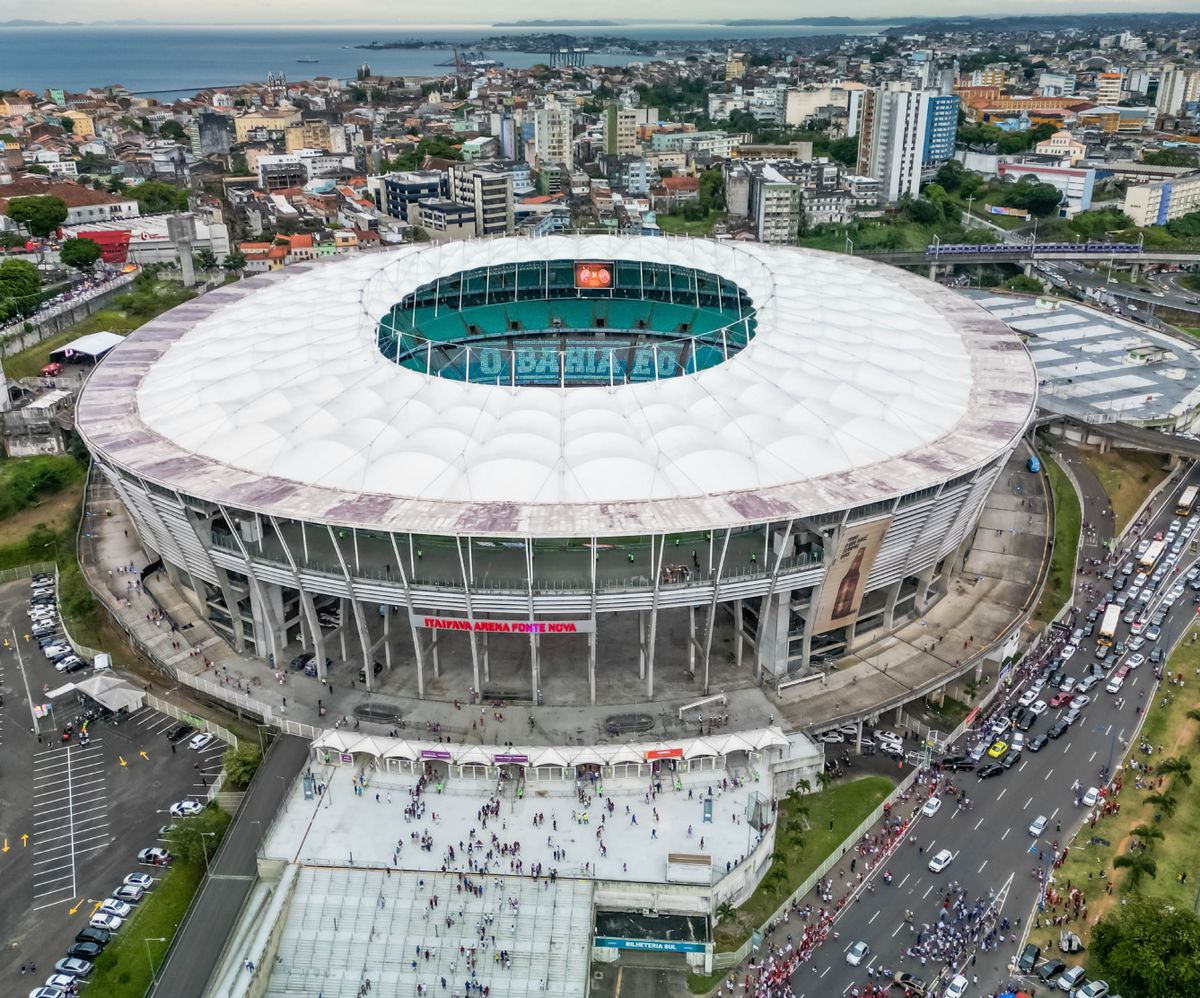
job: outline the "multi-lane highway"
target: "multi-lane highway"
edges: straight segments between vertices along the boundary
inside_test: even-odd
[[[1027,747],[1013,766],[986,780],[967,770],[943,775],[940,810],[930,816],[918,815],[907,840],[887,862],[876,868],[871,887],[862,890],[836,924],[837,933],[794,975],[793,986],[799,998],[847,994],[880,983],[879,970],[913,973],[931,983],[944,971],[961,969],[972,982],[965,995],[972,997],[989,995],[1010,981],[1009,967],[1041,890],[1036,871],[1047,866],[1056,844],[1061,848],[1091,812],[1074,801],[1088,788],[1103,786],[1101,767],[1111,773],[1140,723],[1140,706],[1152,701],[1155,682],[1151,651],[1170,648],[1195,618],[1194,591],[1186,586],[1166,614],[1156,641],[1147,640],[1139,649],[1117,648],[1102,661],[1103,677],[1084,694],[1090,699],[1064,733],[1033,752]],[[955,882],[964,889],[968,904],[991,893],[1000,916],[1013,922],[1009,932],[985,951],[968,945],[964,958],[949,969],[944,961],[905,955],[926,924],[936,927],[948,893]],[[1099,619],[1094,634],[1071,643],[1071,629],[1088,627],[1087,613],[1102,602],[1133,555],[1118,556],[1112,562],[1079,577],[1075,605],[1082,609],[1072,627],[1046,640],[1057,652],[1043,656],[1080,684],[1096,663]],[[1131,599],[1146,627],[1192,567],[1200,534],[1200,513],[1190,521],[1198,525],[1146,602]],[[1182,484],[1200,484],[1200,474],[1193,469],[1140,533],[1129,533],[1121,544],[1136,547],[1139,539],[1168,531]],[[991,723],[999,721],[1043,671],[1028,658],[1012,688],[988,707]],[[1047,732],[1070,708],[1047,706],[1057,690],[1046,684],[1035,697],[1047,707],[1024,735],[1026,743]],[[1106,684],[1119,667],[1136,663],[1135,654],[1146,660],[1130,671],[1119,693],[1106,693]],[[978,729],[951,753],[966,752],[975,744],[991,745],[992,736]],[[871,950],[857,967],[847,963],[846,953],[860,940]],[[946,849],[954,858],[941,873],[929,869],[930,858]],[[1131,640],[1130,624],[1122,621],[1114,638],[1119,646]],[[1045,950],[1051,931],[1035,931],[1030,938]],[[943,788],[950,783],[971,801],[967,807]],[[1041,816],[1046,819],[1044,831],[1032,835],[1030,825]],[[1136,567],[1119,594],[1128,595],[1134,587]],[[904,806],[915,809],[922,803],[923,791]],[[854,878],[847,865],[830,876]],[[947,977],[929,993],[941,996]],[[885,867],[893,875],[890,885],[880,875]],[[1158,564],[1170,557],[1172,541]],[[1114,579],[1103,577],[1113,567]],[[1011,740],[1012,728],[1001,739]],[[1061,650],[1069,642],[1074,652]]]

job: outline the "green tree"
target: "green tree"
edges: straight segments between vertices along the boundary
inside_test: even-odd
[[[1180,757],[1170,757],[1161,761],[1158,766],[1159,775],[1172,775],[1185,786],[1191,786],[1192,782],[1191,770],[1193,765],[1190,760]]]
[[[204,864],[211,861],[230,822],[230,816],[210,802],[199,814],[176,820],[176,827],[167,835],[166,848],[179,861],[194,865]]]
[[[1129,873],[1129,887],[1135,890],[1139,885],[1143,875],[1148,875],[1152,878],[1156,878],[1157,870],[1157,862],[1144,852],[1139,852],[1119,856],[1114,860],[1113,867],[1127,869]]]
[[[30,234],[38,238],[47,238],[68,218],[68,208],[61,198],[50,196],[28,196],[12,198],[8,203],[7,214],[15,222],[26,227]]]
[[[5,230],[0,232],[0,248],[12,248],[24,246],[26,238],[18,233]]]
[[[196,253],[194,257],[194,261],[196,268],[202,271],[210,271],[215,269],[218,265],[215,255],[211,249],[207,248],[203,248]]]
[[[72,238],[63,243],[60,253],[60,259],[67,266],[83,271],[90,270],[101,257],[102,249],[99,244],[89,238]]]
[[[1055,210],[1061,200],[1061,192],[1051,184],[1036,182],[1021,181],[1005,196],[1005,204],[1010,207],[1017,207],[1037,215],[1046,215]]]
[[[846,138],[842,138],[831,141],[828,148],[828,156],[848,166],[853,166],[857,163],[858,151],[858,136]]]
[[[1045,291],[1042,283],[1035,278],[1021,274],[1011,278],[1005,282],[1005,286],[1015,291],[1033,294],[1041,294]]]
[[[142,212],[148,214],[187,210],[187,191],[162,181],[146,181],[132,189],[131,196],[137,201]]]
[[[1150,805],[1160,812],[1170,818],[1176,809],[1178,804],[1177,798],[1169,794],[1156,794],[1147,795],[1144,799],[1144,802]]]
[[[112,175],[105,184],[107,192],[114,194],[121,194],[126,192],[128,188],[122,177],[118,175]]]
[[[238,250],[233,250],[227,253],[222,265],[225,270],[231,273],[237,274],[245,268],[246,264],[246,257]]]
[[[228,748],[223,757],[223,761],[228,783],[231,789],[240,790],[248,786],[262,761],[262,757],[258,747],[246,741],[242,741],[235,747]]]
[[[26,537],[26,545],[32,558],[39,561],[49,561],[53,560],[58,541],[56,533],[44,523],[37,523],[29,532]]]
[[[1181,148],[1164,148],[1143,154],[1142,161],[1147,164],[1172,167],[1181,167],[1196,168],[1200,163],[1197,153]]]
[[[95,612],[95,602],[91,591],[82,575],[79,571],[60,573],[59,601],[63,615],[70,620],[79,621],[89,621]]]
[[[1192,998],[1200,989],[1200,919],[1185,906],[1135,894],[1125,898],[1098,922],[1092,934],[1089,976],[1107,979],[1113,992],[1145,998]]]
[[[958,160],[949,159],[937,170],[936,181],[945,191],[952,193],[958,190],[962,183],[966,170]]]
[[[159,136],[178,142],[183,142],[187,141],[187,134],[181,123],[174,119],[169,119],[160,126],[159,131]]]
[[[10,259],[0,262],[0,300],[11,300],[21,306],[32,305],[31,299],[35,297],[40,287],[40,277],[36,266],[25,260]]]
[[[1155,841],[1164,839],[1164,834],[1159,828],[1144,824],[1140,824],[1130,829],[1130,834],[1142,842],[1147,848],[1151,848]]]
[[[33,163],[26,167],[25,168],[25,172],[40,176],[50,176],[50,170],[44,165],[40,163]]]
[[[60,126],[66,134],[71,134],[74,132],[75,124],[74,119],[63,117],[58,120]]]

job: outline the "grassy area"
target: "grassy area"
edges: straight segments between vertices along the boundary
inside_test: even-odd
[[[786,798],[780,802],[777,820],[776,850],[770,870],[756,891],[735,913],[724,918],[716,927],[714,937],[717,951],[733,950],[742,944],[752,932],[769,918],[799,886],[892,791],[895,783],[884,776],[871,776],[846,783],[839,783],[817,793],[803,796],[798,805],[808,813],[800,814],[796,804]],[[808,827],[797,835],[790,830],[795,822],[806,822]]]
[[[1138,790],[1134,785],[1136,774],[1128,768],[1131,757],[1156,767],[1168,757],[1187,758],[1194,755],[1200,724],[1186,715],[1195,707],[1194,683],[1200,666],[1200,629],[1194,628],[1168,661],[1168,674],[1182,673],[1188,685],[1182,689],[1165,684],[1150,707],[1141,736],[1156,747],[1150,758],[1139,752],[1136,743],[1120,762],[1124,765],[1120,813],[1098,819],[1094,830],[1084,825],[1065,863],[1056,874],[1056,883],[1064,885],[1068,879],[1088,897],[1089,924],[1071,924],[1087,946],[1092,925],[1120,901],[1121,894],[1130,889],[1130,872],[1114,867],[1114,858],[1128,853],[1133,828],[1143,824],[1164,834],[1162,839],[1152,842],[1145,853],[1157,863],[1156,876],[1144,876],[1136,889],[1142,894],[1159,898],[1177,906],[1191,908],[1195,900],[1197,872],[1200,868],[1200,779],[1193,778],[1190,787],[1178,776],[1163,776],[1164,788],[1157,791],[1177,799],[1175,812],[1157,817],[1160,809],[1144,801],[1156,789]],[[1109,840],[1110,846],[1089,846],[1092,835]],[[1113,879],[1114,894],[1106,894],[1107,880]],[[1181,873],[1187,874],[1187,881],[1178,880]]]
[[[1177,326],[1177,328],[1195,337],[1200,338],[1200,327],[1192,326]]]
[[[657,215],[656,219],[659,227],[664,233],[675,235],[686,235],[702,237],[712,236],[716,223],[724,221],[725,214],[717,212],[711,212],[707,218],[695,221],[688,221],[680,215],[662,214]]]
[[[204,874],[204,863],[191,864],[176,862],[140,905],[129,921],[123,926],[115,939],[97,960],[87,987],[88,993],[113,998],[141,998],[151,983],[151,958],[157,971],[160,966],[170,941],[179,926]]]
[[[964,720],[971,709],[969,705],[950,696],[944,696],[940,705],[931,695],[923,701],[924,708],[929,712],[936,715],[943,720],[945,729],[951,732]]]
[[[1085,462],[1099,480],[1113,507],[1116,533],[1122,531],[1150,493],[1167,475],[1162,456],[1139,451],[1113,450],[1103,454],[1088,450],[1082,452]]]
[[[1055,534],[1049,576],[1035,615],[1036,620],[1046,622],[1051,620],[1073,595],[1077,548],[1082,521],[1080,501],[1072,484],[1060,467],[1049,457],[1043,456],[1043,462],[1053,490],[1055,509]]]
[[[133,314],[114,307],[104,308],[66,330],[38,343],[27,349],[5,357],[3,363],[5,374],[11,378],[35,377],[49,361],[49,354],[77,337],[99,331],[108,331],[120,334],[127,334],[160,314],[193,297],[194,293],[177,284],[160,281],[156,290],[157,301],[153,310],[143,314]]]

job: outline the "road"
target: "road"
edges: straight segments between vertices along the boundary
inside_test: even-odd
[[[1076,780],[1085,787],[1098,785],[1100,766],[1111,770],[1139,723],[1140,695],[1153,696],[1153,671],[1148,663],[1132,672],[1118,696],[1104,692],[1108,676],[1129,657],[1109,658],[1106,679],[1090,691],[1091,700],[1068,731],[1036,753],[1027,751],[1014,768],[984,783],[970,772],[952,773],[947,779],[972,798],[969,810],[957,805],[954,797],[947,794],[937,815],[916,818],[909,839],[886,864],[895,878],[888,886],[876,875],[874,892],[863,892],[837,922],[838,939],[828,941],[792,979],[798,998],[841,995],[872,982],[867,972],[880,968],[913,972],[930,982],[938,976],[940,966],[901,956],[914,942],[922,923],[935,923],[952,880],[966,890],[968,902],[995,890],[1002,917],[1027,919],[1040,895],[1037,850],[1041,849],[1044,867],[1055,842],[1066,843],[1090,812],[1073,804]],[[965,973],[980,980],[967,991],[974,998],[1009,982],[1008,964],[1015,958],[1016,944],[1007,940],[996,948],[972,953]],[[1188,589],[1166,618],[1157,646],[1170,648],[1196,616]],[[1095,657],[1095,640],[1086,637],[1063,667],[1078,680]],[[1151,613],[1195,558],[1185,546],[1181,562],[1157,589],[1147,611]],[[846,963],[844,952],[860,939],[870,947],[872,955],[857,968]],[[1152,518],[1146,532],[1164,529],[1174,517],[1174,496]],[[1063,711],[1049,708],[1026,734],[1026,741],[1047,730]],[[1102,524],[1096,496],[1082,481],[1085,497],[1084,520]],[[955,857],[944,873],[932,873],[927,865],[931,855],[945,848]],[[1031,836],[1028,826],[1040,815],[1049,820],[1041,837]],[[1021,694],[1021,685],[993,703],[1001,711]],[[1045,948],[1050,932],[1037,932],[1030,938]],[[915,930],[910,932],[905,919],[906,908],[914,911]],[[1099,600],[1077,594],[1077,605],[1090,606]],[[1117,642],[1128,638],[1128,624],[1120,625]],[[1191,470],[1186,481],[1200,484],[1200,471]]]
[[[1164,324],[1155,315],[1158,308],[1167,307],[1196,311],[1200,323],[1200,296],[1178,284],[1178,279],[1187,275],[1175,273],[1147,273],[1146,278],[1150,287],[1129,283],[1121,271],[1112,272],[1105,266],[1097,265],[1093,268],[1067,261],[1039,265],[1039,271],[1055,283],[1064,282],[1077,290],[1099,290],[1115,299],[1121,309],[1128,317],[1156,328],[1162,328]]]
[[[281,735],[271,746],[211,866],[211,875],[207,877],[184,925],[180,927],[150,995],[166,998],[200,998],[257,876],[257,850],[265,829],[280,807],[295,778],[307,764],[310,747],[308,740]]]

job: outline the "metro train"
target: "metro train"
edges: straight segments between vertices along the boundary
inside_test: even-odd
[[[929,244],[926,248],[926,255],[965,255],[969,254],[982,255],[1009,253],[1016,251],[1029,252],[1037,254],[1077,254],[1081,253],[1101,255],[1117,253],[1123,254],[1143,252],[1143,245],[1136,243],[1108,243],[1104,242],[1070,243],[1052,242],[1054,243],[1037,243],[1033,246],[1004,243],[966,244]]]

